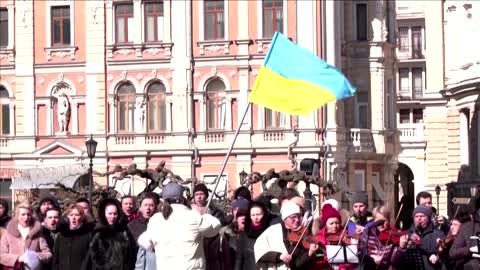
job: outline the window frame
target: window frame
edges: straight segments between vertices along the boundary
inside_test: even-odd
[[[132,37],[130,37],[129,33],[128,28],[128,21],[130,17],[133,21],[134,24],[135,22],[135,13],[134,6],[133,2],[118,2],[120,3],[115,3],[113,7],[114,27],[114,40],[115,44],[133,44],[134,42],[135,36],[132,32]],[[127,30],[124,33],[124,41],[119,41],[119,32],[118,19],[121,18],[126,21],[124,23],[123,30]],[[117,8],[121,7],[122,6],[131,6],[132,12],[133,13],[129,13],[117,14]],[[129,37],[130,38],[133,41],[129,41]],[[135,30],[134,28],[133,31]]]
[[[59,6],[55,6],[51,7],[51,39],[51,43],[52,47],[67,47],[71,45],[71,27],[67,30],[64,23],[65,22],[64,20],[68,18],[69,24],[71,24],[72,23],[71,18],[71,13],[70,6],[57,5]],[[60,33],[59,40],[60,40],[57,44],[55,41],[55,29],[54,31],[56,21],[58,21],[60,25]],[[66,31],[69,31],[69,42],[64,42],[65,34]],[[61,15],[57,16],[59,17],[54,16],[54,10],[56,9],[60,10]],[[62,14],[66,11],[63,9],[68,9],[68,17]]]
[[[289,115],[284,113],[273,110],[272,109],[264,108],[264,125],[265,129],[269,130],[272,129],[284,129],[288,128],[289,122]],[[270,121],[274,121],[270,123],[269,123],[268,119],[270,114]]]
[[[408,52],[410,49],[410,44],[409,37],[410,27],[406,26],[399,26],[398,29],[398,50],[401,52]],[[401,41],[403,40],[404,42]]]
[[[424,91],[424,82],[423,73],[424,68],[422,67],[412,67],[411,70],[411,87],[412,95],[413,99],[415,99],[423,97]],[[419,75],[418,79],[419,78],[421,82],[420,90],[420,94],[415,86],[415,75]],[[413,72],[415,71],[421,71],[419,72]]]
[[[167,122],[169,117],[167,117],[169,108],[166,97],[167,97],[166,86],[160,81],[154,81],[148,85],[146,93],[146,110],[147,114],[146,119],[147,120],[146,127],[147,132],[166,132],[168,128]],[[150,123],[152,116],[150,112],[151,104],[154,103],[158,106],[154,106],[154,115],[158,115],[158,121],[154,122],[154,128],[151,128]],[[151,90],[151,86],[158,83],[164,87],[160,91],[154,94],[151,93],[152,89]],[[165,108],[164,119],[161,119],[161,114],[160,109],[162,101]],[[154,100],[150,100],[152,96],[154,96]],[[161,127],[163,122],[164,128]]]
[[[164,39],[165,32],[164,29],[161,29],[162,35],[161,40],[158,36],[158,17],[162,17],[164,21],[162,26],[165,27],[165,4],[163,0],[159,1],[160,2],[153,1],[149,0],[151,1],[146,1],[143,6],[144,10],[144,27],[145,43],[161,43]],[[149,29],[148,18],[150,17],[154,17],[154,39],[152,40],[148,40],[148,33]],[[147,10],[147,5],[149,5],[150,4],[161,4],[162,8],[161,12],[156,10],[154,12],[148,13]]]
[[[355,115],[354,124],[355,128],[364,129],[369,129],[371,124],[370,119],[370,111],[369,104],[370,100],[369,93],[367,92],[361,91],[363,92],[357,92],[357,95],[355,95],[355,111],[356,111]],[[366,125],[365,127],[361,127],[360,122],[361,124],[360,107],[365,107],[366,111]],[[366,95],[367,97],[367,101],[359,101],[359,94]]]
[[[265,0],[261,0],[262,14],[262,37],[265,38],[271,38],[276,31],[280,32],[284,31],[284,15],[285,17],[284,10],[284,1],[282,0],[271,0],[273,6],[269,8],[265,7]],[[272,27],[272,31],[271,35],[266,35],[266,30],[267,22],[265,12],[266,14],[266,10],[271,10],[272,12],[272,17],[270,21]],[[277,30],[277,22],[275,14],[279,9],[282,13],[281,18],[281,27],[281,31]],[[276,6],[277,2],[281,2],[281,6]]]
[[[204,0],[202,4],[203,10],[203,30],[204,28],[203,36],[204,40],[209,41],[227,40],[228,25],[227,22],[228,18],[227,14],[228,6],[226,2],[227,1],[213,1],[217,3],[222,3],[223,7],[222,11],[221,12],[217,10],[217,5],[214,10],[207,10],[207,8],[206,8],[208,0]],[[221,38],[217,30],[219,29],[218,27],[214,27],[214,33],[213,37],[207,37],[208,33],[207,29],[209,28],[207,26],[208,22],[207,17],[209,13],[211,13],[216,14],[215,19],[214,25],[218,24],[218,14],[223,13],[223,20],[222,24],[223,32]]]
[[[226,96],[226,86],[224,82],[219,78],[215,78],[209,81],[208,81],[205,87],[206,114],[206,131],[224,130],[226,129],[227,121],[226,122],[227,112],[227,105],[228,107]],[[209,89],[209,86],[217,80],[223,84],[223,89]],[[210,106],[213,106],[214,115],[213,126],[212,121],[210,121]],[[222,106],[224,107],[222,111]],[[221,117],[223,113],[223,118]]]
[[[7,136],[12,134],[12,122],[11,124],[12,118],[12,111],[10,108],[10,94],[8,90],[4,86],[0,86],[0,92],[6,91],[4,92],[8,95],[5,97],[1,97],[0,95],[0,136]],[[4,133],[4,127],[3,118],[4,110],[4,106],[6,106],[6,111],[8,112],[7,123],[5,127],[8,131],[9,132]]]
[[[75,5],[74,1],[69,1],[65,0],[61,1],[48,0],[46,3],[46,25],[48,26],[46,29],[46,47],[51,48],[74,47],[75,45]],[[52,14],[52,8],[59,6],[69,6],[70,12],[70,44],[62,46],[53,46],[52,43],[53,35],[52,30],[53,28],[51,16]]]
[[[368,25],[368,3],[366,2],[360,2],[355,4],[354,13],[354,22],[355,38],[356,41],[368,41],[368,32],[369,34]],[[361,23],[364,24],[364,28],[365,28],[364,32],[365,37],[360,37],[359,34],[360,27],[361,27],[359,23],[359,7],[364,5],[365,7],[365,21]]]
[[[122,82],[117,88],[115,96],[115,100],[117,109],[116,108],[117,132],[120,133],[133,133],[135,130],[135,113],[136,97],[136,93],[135,86],[130,82]],[[124,112],[125,116],[125,129],[121,129],[121,120],[122,122],[121,116],[122,112],[120,106],[121,102],[125,102],[126,111]],[[119,94],[120,88],[129,83],[134,91],[126,94]],[[129,118],[130,112],[129,108],[131,103],[133,106],[132,115],[132,119]],[[130,123],[130,119],[133,122]]]
[[[1,31],[0,30],[0,34],[6,35],[5,36],[5,44],[1,44],[0,42],[0,48],[8,48],[10,40],[9,39],[10,32],[9,17],[9,12],[7,8],[1,7],[0,8],[0,13],[2,13],[5,12],[6,14],[6,16],[4,20],[1,19],[2,18],[1,14],[0,15],[0,26],[3,22],[3,24],[6,24],[6,31]],[[2,41],[1,38],[0,41]],[[1,30],[1,27],[0,29]]]

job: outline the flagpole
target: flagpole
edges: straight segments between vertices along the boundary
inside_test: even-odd
[[[208,208],[213,198],[219,183],[219,181],[223,174],[230,155],[232,151],[240,131],[242,125],[249,109],[251,105],[250,101],[246,107],[243,115],[239,123],[232,142],[223,162],[220,172],[215,181],[215,186],[211,196],[210,196],[206,206]]]

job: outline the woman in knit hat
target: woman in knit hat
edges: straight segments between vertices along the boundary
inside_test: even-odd
[[[339,244],[337,243],[329,242],[328,239],[330,235],[337,235],[341,233],[341,216],[339,212],[333,207],[329,204],[325,204],[321,211],[321,226],[320,230],[318,234],[321,246],[325,247],[330,244]],[[327,269],[332,269],[332,264],[331,266],[326,255],[325,253],[324,257],[318,260],[314,269],[320,269],[318,270]],[[354,269],[356,265],[348,264],[339,264],[335,265],[335,269],[343,269],[341,270],[350,269]]]

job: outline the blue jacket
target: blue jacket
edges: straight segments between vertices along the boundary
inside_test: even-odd
[[[352,215],[348,221],[347,228],[348,233],[351,234],[355,234],[356,232],[356,226],[359,225],[364,227],[373,225],[374,221],[373,217],[371,212],[367,212],[367,217],[362,220],[358,219],[355,215]]]

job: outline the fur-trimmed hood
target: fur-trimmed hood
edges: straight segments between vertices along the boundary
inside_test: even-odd
[[[42,230],[42,226],[40,222],[35,219],[31,220],[33,221],[31,225],[30,226],[30,230],[27,236],[27,239],[33,239],[41,235]],[[6,229],[12,236],[20,238],[21,234],[18,228],[18,222],[16,218],[13,218],[8,224]]]
[[[122,231],[127,229],[128,219],[124,214],[122,210],[120,202],[118,200],[111,198],[106,198],[99,201],[98,212],[98,221],[93,231],[100,231],[109,230],[113,229],[115,231]],[[117,207],[118,214],[118,218],[116,223],[112,225],[109,225],[107,219],[105,215],[105,210],[107,206],[112,204]]]

